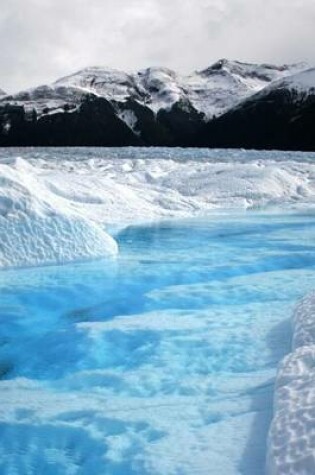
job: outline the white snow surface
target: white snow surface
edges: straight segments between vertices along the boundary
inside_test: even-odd
[[[85,68],[69,76],[60,79],[50,85],[45,85],[4,97],[2,100],[36,110],[39,115],[59,110],[67,103],[74,107],[79,105],[82,95],[88,93],[105,98],[114,103],[123,102],[131,98],[148,107],[156,113],[161,109],[169,109],[175,103],[180,101],[184,104],[189,102],[200,112],[209,118],[223,113],[245,98],[260,91],[271,83],[287,76],[306,69],[307,65],[303,63],[299,64],[279,66],[251,64],[223,59],[203,71],[198,71],[188,75],[181,75],[169,69],[161,67],[152,67],[141,71],[128,73],[121,71],[99,66]]]
[[[268,460],[268,475],[311,475],[315,473],[315,291],[300,301],[294,313],[293,351],[284,359],[279,367],[276,384],[274,406],[274,416],[269,435]]]
[[[315,67],[310,69],[306,70],[293,75],[279,82],[279,86],[289,88],[301,93],[315,93]]]
[[[310,154],[226,151],[207,151],[172,149],[111,149],[27,149],[19,150],[26,158],[15,158],[17,150],[3,149],[0,154],[0,267],[42,264],[113,255],[117,250],[116,245],[105,229],[113,230],[131,224],[171,218],[182,218],[208,215],[230,209],[241,210],[278,207],[292,209],[299,207],[309,208],[315,205],[315,163]]]
[[[22,159],[17,159],[0,160],[0,267],[32,265],[53,263],[115,255],[117,251],[117,246],[115,242],[101,227],[79,215],[74,209],[70,200],[64,199],[50,190],[50,184],[42,177],[37,176],[32,166]]]

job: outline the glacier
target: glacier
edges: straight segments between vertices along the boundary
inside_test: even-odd
[[[298,298],[315,287],[313,264],[313,216],[315,200],[315,154],[226,150],[116,148],[14,149],[0,149],[0,260],[1,312],[7,325],[1,344],[0,420],[2,471],[19,469],[30,475],[44,470],[46,475],[127,474],[217,474],[217,466],[226,475],[262,475],[264,471],[265,440],[272,415],[270,408],[275,364],[284,357],[276,379],[274,414],[268,439],[267,475],[310,475],[314,472],[313,436],[315,336],[314,325],[315,294],[309,294],[295,309],[292,354],[289,347],[290,331],[287,316]],[[167,232],[182,240],[179,250],[176,242],[167,252]],[[115,282],[123,282],[130,290],[124,293]],[[46,310],[44,317],[37,307],[38,298]],[[172,280],[173,268],[183,281]],[[210,270],[214,281],[208,282],[205,277]],[[189,230],[196,225],[196,239]],[[45,290],[39,296],[37,285]],[[8,340],[13,350],[7,353]],[[118,261],[123,258],[123,272]]]
[[[312,292],[302,299],[295,308],[293,322],[293,331],[292,352],[283,359],[279,368],[276,382],[274,408],[275,412],[269,435],[268,458],[268,474],[273,475],[282,475],[311,474],[315,472],[314,441],[315,394],[315,293]]]
[[[0,267],[43,264],[101,257],[117,253],[117,248],[113,239],[106,231],[106,226],[110,229],[118,228],[129,223],[146,222],[174,217],[181,218],[206,215],[210,213],[232,209],[241,209],[245,210],[282,207],[289,209],[314,206],[315,196],[315,168],[311,157],[315,154],[279,154],[275,152],[207,151],[158,149],[154,152],[135,148],[122,152],[117,149],[38,149],[23,149],[22,157],[16,157],[16,149],[4,149],[0,151],[1,203],[0,211],[1,230]]]
[[[114,240],[99,226],[75,212],[70,202],[50,191],[43,178],[37,177],[33,167],[24,160],[19,158],[0,161],[0,267],[48,264],[91,258],[117,255],[117,246]]]
[[[232,210],[226,214],[205,218],[176,219],[122,228],[114,234],[120,250],[116,260],[97,260],[58,266],[27,267],[0,272],[0,311],[2,323],[0,353],[0,473],[63,475],[162,475],[190,474],[211,475],[264,475],[267,430],[271,419],[273,388],[276,365],[290,350],[290,326],[288,316],[297,299],[315,286],[314,217],[307,213],[267,214],[254,211],[247,213]]]

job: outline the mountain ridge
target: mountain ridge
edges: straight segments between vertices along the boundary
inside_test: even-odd
[[[303,95],[312,97],[315,84],[315,75],[306,63],[287,65],[254,64],[221,59],[205,69],[186,75],[181,75],[167,68],[153,67],[130,73],[100,66],[88,67],[51,83],[0,97],[0,145],[127,145],[204,146],[227,147],[232,143],[238,146],[238,141],[232,135],[231,127],[238,129],[231,118],[239,114],[243,115],[253,103],[260,105],[266,94],[274,94],[274,88],[287,92],[293,102]],[[254,140],[239,140],[240,146],[264,147],[264,143]],[[267,149],[270,144],[265,140]]]
[[[293,150],[315,151],[315,67],[276,81],[257,93],[238,104],[220,117],[205,124],[196,140],[199,145],[204,147],[231,148],[238,147],[245,148]]]

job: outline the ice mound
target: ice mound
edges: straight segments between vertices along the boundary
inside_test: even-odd
[[[100,225],[123,226],[175,217],[176,219],[211,214],[214,210],[231,209],[240,210],[270,207],[307,208],[315,205],[315,166],[311,156],[286,153],[229,151],[164,149],[111,149],[96,149],[42,150],[38,152],[30,149],[23,150],[23,156],[33,167],[32,175],[36,175],[54,200],[62,199],[63,207],[65,206],[84,218]]]
[[[276,384],[274,403],[274,416],[269,435],[268,462],[268,475],[311,475],[315,473],[315,292],[303,298],[297,306],[294,313],[293,352],[284,359],[279,367]]]
[[[114,255],[117,251],[117,246],[115,242],[100,226],[79,215],[73,207],[71,202],[53,193],[46,184],[44,178],[36,174],[36,169],[21,158],[0,160],[0,267],[38,265]]]

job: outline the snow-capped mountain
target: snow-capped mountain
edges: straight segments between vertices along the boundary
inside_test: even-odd
[[[274,82],[256,94],[244,100],[216,120],[211,121],[203,128],[199,137],[203,146],[220,147],[268,148],[302,150],[315,150],[315,67],[289,76]]]
[[[7,96],[6,100],[18,104],[22,103],[29,108],[35,108],[40,116],[44,111],[51,113],[69,103],[74,106],[80,103],[83,95],[90,94],[104,98],[113,103],[120,103],[132,99],[149,108],[156,113],[162,109],[169,110],[176,102],[189,103],[199,112],[205,114],[207,118],[220,115],[244,98],[262,89],[271,82],[306,68],[304,63],[288,66],[256,65],[223,59],[204,70],[186,76],[180,75],[169,69],[156,67],[129,74],[122,71],[99,67],[90,67],[58,80],[52,84],[38,87]]]
[[[6,95],[6,94],[0,87],[0,96]]]
[[[267,65],[253,65],[225,60],[221,60],[204,70],[186,76],[182,76],[167,68],[149,68],[133,74],[127,74],[120,71],[101,68],[89,68],[57,81],[54,86],[74,87],[81,89],[86,92],[98,94],[110,101],[120,102],[132,98],[147,106],[156,113],[161,109],[168,109],[175,103],[180,101],[185,102],[189,101],[197,111],[203,113],[210,118],[214,115],[218,115],[226,110],[243,98],[263,88],[272,81],[293,73],[298,70],[305,69],[305,64],[278,67]]]
[[[199,72],[185,78],[190,92],[189,98],[195,108],[205,113],[210,119],[214,115],[219,116],[243,99],[261,90],[274,81],[292,74],[297,71],[303,70],[307,67],[305,63],[296,64],[292,65],[276,66],[265,64],[260,65],[256,64],[241,63],[236,61],[221,60],[201,72]]]
[[[250,64],[222,59],[203,70],[187,75],[181,75],[166,68],[150,68],[133,73],[128,73],[101,67],[91,67],[62,78],[51,84],[0,97],[0,143],[4,145],[14,144],[27,145],[189,145],[211,144],[205,131],[205,123],[217,123],[218,118],[226,116],[246,104],[257,100],[274,87],[290,89],[291,81],[299,81],[299,92],[305,90],[305,80],[313,84],[305,63],[280,66]]]

